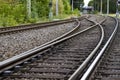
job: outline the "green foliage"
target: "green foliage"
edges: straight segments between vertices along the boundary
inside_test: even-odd
[[[110,7],[109,5],[110,9],[109,7],[110,10],[110,13],[115,13],[116,11],[116,1],[118,0],[109,0]],[[100,10],[101,4],[100,6],[101,0],[93,0],[93,5],[95,10],[100,11]],[[106,13],[107,11],[107,0],[102,0],[103,2],[102,6],[103,4],[103,13]]]
[[[71,6],[70,5],[69,0],[63,0],[64,8],[65,15],[66,14],[70,14],[71,10]]]
[[[3,1],[0,0],[0,16],[1,14],[0,19],[0,25],[5,26],[14,26],[18,24],[19,23],[23,23],[24,21],[25,13],[25,9],[23,4],[19,4],[15,3],[17,4],[11,3],[10,3]]]
[[[100,13],[96,10],[92,12],[94,13],[92,14],[96,14]]]
[[[36,2],[36,6],[37,10],[36,10],[38,14],[39,19],[41,17],[43,17],[48,16],[49,10],[49,0],[36,0],[37,4]]]
[[[76,9],[71,13],[78,15],[76,16],[80,16],[80,11],[77,9]]]
[[[63,0],[58,0],[59,2],[58,9],[59,7],[59,13],[60,15],[64,13],[64,7]],[[53,13],[55,16],[56,10],[56,0],[53,0]]]
[[[30,18],[28,22],[31,23],[33,23],[37,22],[37,19],[33,18]]]
[[[0,26],[5,26],[3,27],[11,26],[15,26],[20,24],[29,23],[34,23],[39,21],[39,20],[43,21],[41,20],[48,20],[49,14],[49,4],[50,0],[31,0],[31,12],[30,16],[32,17],[28,18],[27,9],[27,1],[25,0],[0,0]],[[79,14],[79,11],[78,10],[74,10],[74,12],[72,13],[71,10],[70,0],[58,0],[59,2],[59,16],[55,16],[59,18],[64,18],[61,16],[68,14],[70,15],[73,14]],[[56,0],[51,0],[53,1],[52,4],[53,4],[52,6],[53,16],[57,15],[55,14],[56,12]]]
[[[14,26],[18,24],[14,18],[14,16],[10,15],[6,16],[8,17],[2,16],[0,16],[1,17],[0,24],[1,25],[5,27],[8,26]]]
[[[19,23],[24,23],[25,13],[26,9],[25,11],[25,6],[23,4],[19,4],[14,7],[16,8],[13,8],[12,13],[13,15],[14,13],[14,19]]]

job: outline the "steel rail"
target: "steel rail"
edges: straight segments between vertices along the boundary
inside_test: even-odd
[[[76,19],[76,20],[78,23],[77,27],[76,27],[70,31],[57,38],[54,39],[44,44],[39,47],[36,47],[36,49],[37,49],[44,46],[56,41],[61,39],[62,38],[63,38],[71,34],[80,27],[81,23]],[[87,16],[85,19],[95,24],[95,23],[87,19]]]
[[[108,40],[104,46],[94,60],[87,70],[81,78],[80,80],[87,80],[89,76],[92,72],[99,61],[107,48],[112,41],[115,36],[115,35],[117,32],[118,27],[119,23],[118,25],[118,20],[119,19],[115,18],[116,23],[115,28],[113,32]]]
[[[4,28],[0,28],[0,34],[3,34],[11,32],[19,31],[32,29],[37,28],[42,28],[47,26],[60,25],[58,24],[68,23],[76,21],[76,19],[69,19],[65,20],[57,21],[53,22],[43,23],[34,24],[30,25],[25,25],[13,27],[8,28],[10,27]],[[4,31],[4,29],[5,29],[5,30]]]
[[[9,31],[13,30],[11,29],[18,30],[17,28],[21,29],[21,28],[25,29],[26,28],[31,29],[39,26],[40,27],[49,26],[57,24],[55,23],[59,24],[71,22],[75,21],[75,19],[77,19],[81,20],[83,18],[87,16],[82,16],[79,18],[74,18],[62,20],[52,21],[48,22],[38,23],[31,24],[21,25],[10,27],[4,27],[0,28],[0,32],[1,34],[3,30],[3,32],[8,30]],[[32,26],[32,27],[31,28],[31,26]]]
[[[52,46],[57,45],[55,44],[60,44],[60,43],[69,39],[82,33],[86,31],[91,29],[96,26],[96,24],[92,26],[86,29],[72,35],[71,35],[59,40],[47,45],[36,49],[32,49],[23,53],[13,57],[4,61],[0,62],[0,73],[1,73],[6,70],[12,68],[14,66],[24,62],[25,61],[29,60],[29,58],[35,57],[37,55],[43,54],[41,53],[38,54],[38,52],[43,51],[51,47]]]
[[[40,46],[34,48],[23,53],[22,53],[19,55],[13,57],[4,61],[3,60],[3,64],[5,61],[7,63],[8,60],[9,64],[12,60],[10,59],[15,59],[19,57],[20,55],[20,57],[24,55],[25,54],[30,53],[36,51],[45,46],[50,44],[51,43],[56,41],[68,35],[73,32],[80,27],[80,23],[76,18],[77,24],[78,22],[77,26],[68,32],[57,38],[53,39],[53,40],[46,43]],[[0,62],[0,70],[1,68],[2,62]],[[1,69],[0,72],[1,74]],[[10,62],[9,63],[9,61],[10,61]]]
[[[63,22],[72,21],[74,19],[67,19],[63,20],[53,21],[48,22],[38,23],[29,24],[16,26],[10,27],[4,27],[0,28],[0,31],[11,29],[20,28],[32,26],[43,25],[53,24],[57,22],[59,23],[60,21],[60,23]]]
[[[100,27],[102,35],[101,34],[101,38],[99,42],[92,52],[90,54],[86,59],[79,67],[68,80],[76,80],[79,75],[84,69],[87,65],[91,59],[95,54],[96,52],[99,48],[103,41],[104,37],[104,32],[105,34],[104,30],[100,24],[104,22],[106,19],[107,18],[103,19],[100,23],[98,23],[94,21],[94,23]]]
[[[38,48],[42,47],[56,41],[64,37],[70,35],[68,34],[72,33],[80,27],[80,23],[76,18],[76,20],[78,24],[77,26],[68,32],[59,37],[56,38],[44,44],[39,47],[36,48]]]

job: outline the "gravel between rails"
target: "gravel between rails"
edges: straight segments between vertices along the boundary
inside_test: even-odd
[[[7,34],[3,35],[5,34],[0,35],[0,61],[6,60],[7,59],[11,57],[19,54],[26,51],[31,49],[37,46],[39,46],[45,43],[58,37],[74,28],[76,25],[76,23],[74,22],[70,23],[61,25],[53,26],[49,27],[36,30],[36,29],[22,31],[20,32],[12,33],[5,35]],[[81,30],[87,28],[89,26],[93,25],[93,24],[85,19],[84,18],[81,22],[81,26],[83,27],[80,28]],[[91,16],[90,19],[91,17],[96,18],[96,17]]]
[[[27,65],[21,69],[20,70],[20,71],[14,73],[9,76],[4,77],[3,80],[67,80],[68,78],[74,71],[85,59],[94,48],[97,44],[100,38],[100,32],[98,27],[93,28],[95,29],[89,31],[86,33],[79,35],[76,36],[71,39],[64,42],[63,43],[56,46],[55,49],[52,50],[52,52],[48,53],[40,58],[36,61],[32,63]]]
[[[103,20],[105,18],[102,16],[94,15],[90,15],[89,19],[95,21],[99,23],[99,21]]]
[[[36,29],[18,32],[16,33],[12,33],[5,35],[0,35],[0,61],[2,61],[16,55],[28,50],[45,43],[65,33],[69,31],[74,28],[76,24],[74,23],[76,22],[72,22],[72,23],[65,24],[52,26],[50,27],[39,29],[36,30]]]

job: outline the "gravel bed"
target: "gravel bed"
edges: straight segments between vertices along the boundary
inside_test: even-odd
[[[100,22],[105,18],[102,16],[94,15],[90,15],[92,16],[88,19],[95,21],[99,23]]]
[[[85,19],[81,21],[81,25],[80,29],[83,30],[93,25],[94,25],[94,24]]]
[[[19,54],[26,51],[41,45],[45,43],[58,37],[74,28],[76,24],[74,23],[76,22],[74,22],[70,23],[61,25],[53,26],[45,28],[34,30],[36,29],[31,30],[27,30],[20,32],[7,34],[8,35],[0,35],[0,61],[2,61],[11,57]],[[89,26],[93,25],[92,23],[87,21],[88,20],[82,20],[81,23],[81,27],[80,29],[82,30]],[[95,21],[98,20],[98,21],[104,18],[100,16],[93,16],[93,15],[89,18]]]
[[[75,22],[70,23],[61,25],[53,26],[45,28],[34,30],[36,29],[30,30],[14,33],[10,33],[9,35],[0,35],[0,61],[2,61],[16,55],[26,51],[33,48],[37,46],[39,46],[49,41],[54,39],[55,38],[56,38],[69,31],[75,27]]]

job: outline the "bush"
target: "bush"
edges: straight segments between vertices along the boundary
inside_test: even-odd
[[[7,17],[1,16],[1,18],[0,25],[4,27],[12,26],[16,26],[18,24],[12,15],[8,15]]]
[[[95,10],[94,12],[93,10],[93,14],[98,14],[99,12]]]
[[[71,10],[71,8],[70,4],[68,0],[63,0],[64,8],[64,13],[66,14],[70,14]]]
[[[28,21],[29,23],[33,23],[37,22],[37,19],[35,18],[30,18]]]
[[[79,16],[80,16],[80,11],[77,9],[76,9],[71,13],[76,15]]]

